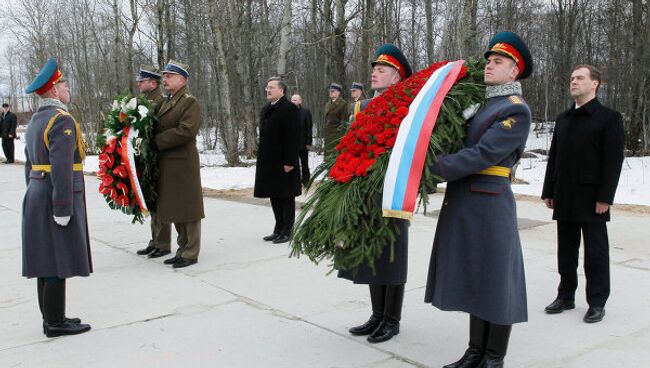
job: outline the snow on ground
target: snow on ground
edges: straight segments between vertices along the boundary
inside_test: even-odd
[[[244,161],[246,167],[227,167],[224,155],[218,151],[204,151],[200,152],[202,183],[204,187],[215,189],[237,189],[252,188],[254,184],[255,172],[255,160]],[[624,162],[614,203],[627,204],[650,205],[650,156],[646,157],[627,157]],[[512,185],[514,193],[540,196],[546,167],[546,156],[537,153],[536,158],[523,158],[516,171],[516,177],[528,183]],[[537,149],[546,150],[550,147],[550,138],[548,134],[536,134],[532,130],[526,145],[526,152]],[[88,156],[85,165],[87,171],[97,171],[98,163],[97,156]],[[323,157],[310,151],[309,164],[311,171],[322,162]],[[24,160],[24,143],[16,140],[16,160]]]

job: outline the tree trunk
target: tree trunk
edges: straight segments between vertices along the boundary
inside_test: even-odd
[[[289,49],[290,37],[291,33],[292,11],[292,0],[283,0],[283,6],[281,30],[280,41],[278,53],[277,75],[284,78],[287,72],[287,56]]]
[[[221,102],[223,109],[224,120],[221,122],[222,127],[221,131],[223,136],[224,149],[223,149],[227,163],[231,166],[235,166],[240,164],[238,149],[238,131],[235,125],[235,121],[230,92],[230,80],[224,45],[224,39],[217,13],[217,0],[209,0],[209,15],[210,25],[213,36],[213,43],[217,56],[218,71],[221,78]]]

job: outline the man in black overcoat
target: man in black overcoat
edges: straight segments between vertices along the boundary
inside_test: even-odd
[[[298,163],[298,154],[300,142],[299,113],[298,108],[285,97],[287,86],[279,77],[273,77],[268,80],[265,90],[268,102],[263,107],[260,115],[259,140],[254,191],[254,196],[260,198],[270,198],[271,204],[274,214],[276,223],[272,234],[264,237],[264,241],[271,241],[276,244],[288,242],[293,228],[295,216],[295,197],[301,194],[300,174],[297,169]]]
[[[624,130],[621,114],[600,104],[596,96],[601,81],[600,72],[594,66],[582,64],[575,67],[571,75],[570,93],[575,102],[572,107],[562,113],[557,117],[548,160],[542,196],[548,208],[553,209],[553,219],[557,220],[558,242],[558,269],[560,281],[556,300],[545,308],[546,312],[552,314],[575,308],[574,298],[577,287],[577,270],[581,231],[584,241],[584,268],[587,281],[586,291],[589,308],[583,319],[587,324],[601,321],[605,313],[604,307],[610,293],[609,248],[606,222],[610,220],[610,207],[613,203],[624,157]]]
[[[3,114],[2,119],[0,122],[0,134],[2,138],[2,148],[6,159],[5,163],[14,163],[14,140],[16,137],[17,120],[16,115],[9,110],[9,106],[7,103],[3,103],[2,107],[3,109]]]
[[[310,178],[310,173],[308,161],[308,154],[312,147],[313,139],[313,127],[312,116],[310,110],[302,105],[303,101],[301,96],[298,94],[294,94],[291,98],[291,102],[299,108],[299,125],[300,131],[299,153],[301,172],[301,183],[306,186]]]

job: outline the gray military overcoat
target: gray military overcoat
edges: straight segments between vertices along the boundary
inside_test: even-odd
[[[399,231],[393,244],[394,250],[393,259],[390,258],[391,253],[390,244],[386,245],[380,257],[375,260],[375,267],[374,272],[368,263],[362,263],[357,270],[339,270],[338,277],[350,280],[356,284],[391,285],[402,285],[407,282],[408,264],[408,228],[409,224],[407,220],[397,219],[391,219],[396,225]],[[366,108],[371,99],[361,100],[360,111]]]
[[[488,99],[472,120],[465,139],[465,148],[454,154],[438,156],[438,163],[432,167],[433,173],[444,178],[448,183],[436,230],[425,295],[425,300],[442,310],[463,311],[495,324],[506,325],[527,321],[527,302],[523,258],[517,226],[516,206],[509,179],[505,177],[475,174],[491,166],[512,167],[521,155],[528,135],[531,122],[530,110],[521,97],[500,96]]]
[[[26,173],[27,188],[23,204],[22,232],[23,246],[23,276],[30,278],[35,277],[51,277],[66,278],[74,276],[88,276],[92,269],[86,213],[84,179],[82,171],[73,171],[73,163],[82,163],[76,142],[77,132],[73,119],[68,115],[62,114],[54,122],[46,135],[50,149],[46,146],[44,133],[51,118],[60,112],[53,106],[43,106],[33,115],[26,132],[26,163],[25,167]],[[54,222],[53,216],[72,216],[68,226],[61,226]],[[51,173],[40,170],[32,170],[35,165],[51,165]]]

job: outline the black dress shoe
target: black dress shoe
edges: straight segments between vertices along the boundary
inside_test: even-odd
[[[186,259],[181,257],[178,261],[173,264],[173,268],[183,268],[197,263],[199,261],[196,259]]]
[[[172,252],[169,250],[164,250],[156,248],[153,252],[148,255],[148,258],[158,258],[169,254]]]
[[[368,321],[361,325],[350,328],[349,331],[352,335],[358,336],[362,336],[369,335],[377,329],[383,319],[381,316],[377,316],[373,314]]]
[[[169,264],[173,265],[174,264],[182,259],[182,257],[178,256],[174,256],[174,257],[167,259],[162,262],[165,264]]]
[[[486,353],[480,366],[476,366],[478,367],[485,368],[503,368],[504,366],[504,357],[502,356],[492,356],[488,353]]]
[[[45,333],[47,337],[54,337],[68,335],[74,335],[83,333],[89,331],[92,327],[88,324],[72,323],[67,320],[57,323],[45,323]]]
[[[557,314],[562,312],[565,310],[570,310],[575,308],[575,302],[571,300],[567,300],[561,299],[558,298],[545,308],[545,312],[549,314]]]
[[[399,334],[399,322],[391,320],[384,318],[380,324],[374,332],[368,336],[367,341],[370,343],[378,343],[383,342],[389,340],[394,336]]]
[[[289,242],[290,238],[288,235],[280,235],[272,241],[273,244],[277,244]]]
[[[583,319],[584,322],[589,323],[594,323],[602,321],[605,315],[605,311],[604,307],[589,307],[589,308],[585,315]]]
[[[74,324],[80,324],[81,322],[82,321],[78,318],[67,318],[66,316],[65,321]],[[43,326],[43,332],[45,335],[46,331],[46,323],[44,319],[42,324]]]
[[[478,368],[482,362],[484,353],[481,349],[474,347],[470,346],[465,352],[459,361],[451,364],[446,365],[442,368]]]
[[[154,247],[156,246],[150,245],[145,248],[137,251],[136,252],[137,255],[145,255],[149,254],[153,252],[158,248]]]
[[[267,236],[264,236],[262,239],[265,241],[272,241],[279,237],[280,235],[281,234],[274,233]]]

